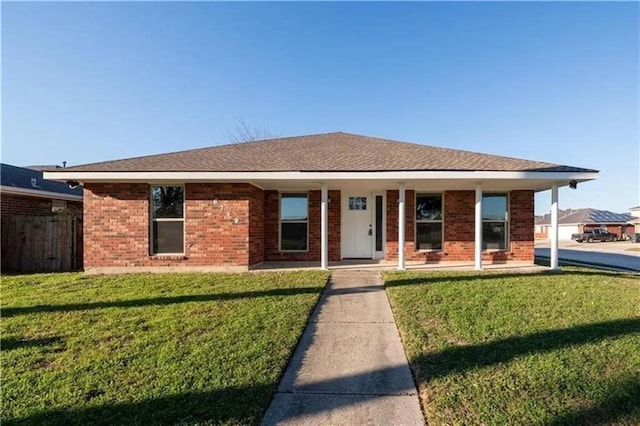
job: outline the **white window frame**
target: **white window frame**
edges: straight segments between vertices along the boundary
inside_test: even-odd
[[[186,203],[187,199],[186,184],[166,183],[160,184],[149,184],[149,234],[150,238],[149,243],[149,250],[150,256],[185,256],[186,240]],[[153,218],[153,189],[158,187],[182,187],[183,193],[182,218]],[[168,252],[154,252],[153,248],[154,236],[153,226],[154,222],[183,222],[183,251],[170,253]]]
[[[444,193],[430,192],[420,192],[416,190],[414,194],[414,206],[413,210],[414,220],[414,250],[417,252],[440,252],[444,250],[444,222],[445,214]],[[418,223],[441,223],[441,248],[437,249],[420,249],[418,246],[417,236],[418,234],[417,227],[418,229]],[[441,200],[441,220],[433,220],[425,219],[417,220],[417,200],[418,196],[440,196]]]
[[[503,220],[487,220],[483,218],[482,222],[484,228],[484,223],[504,223],[505,227],[505,249],[497,249],[483,248],[483,252],[506,252],[510,251],[510,192],[483,192],[483,202],[485,195],[489,196],[494,195],[502,195],[506,196],[506,210],[505,214],[506,218]],[[484,246],[484,231],[482,245]]]
[[[287,253],[304,253],[309,252],[310,247],[309,234],[309,203],[310,199],[308,191],[288,191],[286,192],[280,192],[278,200],[278,247],[280,252]],[[306,223],[306,250],[286,250],[282,249],[282,223]],[[307,216],[306,220],[282,220],[281,208],[283,195],[303,195],[303,193],[306,197],[307,201]]]

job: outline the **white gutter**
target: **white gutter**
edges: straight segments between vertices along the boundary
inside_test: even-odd
[[[287,180],[317,180],[321,181],[332,180],[408,180],[442,179],[463,180],[470,179],[475,181],[482,180],[513,180],[520,179],[543,180],[569,180],[584,181],[597,179],[598,172],[530,172],[478,171],[407,171],[353,172],[87,172],[68,170],[64,171],[44,171],[44,179],[62,181],[73,180],[81,182],[120,181],[188,181],[192,180],[217,181],[234,181]]]
[[[62,200],[73,201],[83,201],[83,197],[78,195],[64,194],[55,192],[25,188],[6,186],[2,185],[0,188],[0,192],[4,194],[10,194],[28,196],[46,198],[50,198]]]

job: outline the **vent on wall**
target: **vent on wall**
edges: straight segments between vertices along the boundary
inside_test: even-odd
[[[67,207],[67,202],[63,200],[52,200],[52,212],[60,212],[64,211]]]

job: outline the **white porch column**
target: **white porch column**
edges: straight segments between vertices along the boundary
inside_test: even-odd
[[[326,270],[328,269],[328,185],[325,183],[323,183],[321,189],[321,269]]]
[[[398,263],[397,270],[405,270],[405,230],[406,226],[405,209],[405,182],[399,184],[398,214]]]
[[[477,183],[475,190],[475,253],[474,258],[475,262],[474,267],[475,270],[482,270],[482,241],[483,237],[482,226],[482,219],[483,215],[482,210],[482,183]]]
[[[556,271],[560,270],[559,264],[558,253],[558,184],[552,184],[551,211],[551,220],[550,251],[550,269]]]

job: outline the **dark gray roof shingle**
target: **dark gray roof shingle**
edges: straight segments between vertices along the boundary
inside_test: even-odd
[[[409,143],[338,132],[323,134],[282,138],[205,148],[68,167],[64,171],[99,172],[151,172],[155,171],[208,172],[274,172],[297,171],[311,172],[324,171],[344,172],[361,171],[532,171],[555,172],[595,172],[593,170],[540,162]]]
[[[43,172],[38,170],[14,166],[8,164],[0,163],[0,185],[5,186],[26,189],[51,192],[67,195],[73,195],[82,196],[83,191],[80,185],[74,189],[70,189],[67,184],[59,182],[43,179]]]

